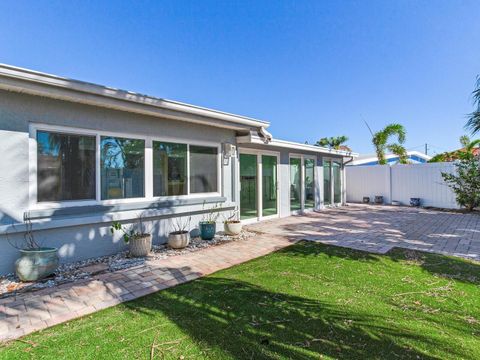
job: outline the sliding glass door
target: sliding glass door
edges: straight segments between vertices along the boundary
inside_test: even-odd
[[[325,159],[323,161],[323,183],[324,205],[328,206],[329,205],[339,204],[342,203],[342,166],[341,162]]]
[[[311,158],[304,158],[304,178],[305,200],[305,209],[311,209],[315,208],[315,160]]]
[[[240,216],[241,220],[260,220],[265,218],[278,216],[278,155],[272,155],[254,151],[248,149],[248,152],[240,154]]]
[[[332,203],[331,176],[331,161],[327,160],[323,160],[323,182],[324,204],[327,205],[331,205]]]
[[[262,173],[262,217],[277,215],[278,213],[277,188],[277,157],[268,155],[262,155],[261,159]]]
[[[302,206],[301,205],[302,196],[301,195],[302,191],[301,190],[302,179],[301,168],[301,158],[295,158],[291,157],[290,160],[290,211],[296,211],[301,210]]]
[[[241,220],[255,218],[258,216],[257,211],[257,156],[249,154],[240,154],[240,189],[241,187],[240,196],[240,216]]]
[[[334,185],[333,190],[334,196],[333,194],[334,199],[334,203],[338,204],[342,202],[342,196],[341,191],[342,187],[341,180],[341,164],[335,161],[332,163],[333,167],[333,183]]]

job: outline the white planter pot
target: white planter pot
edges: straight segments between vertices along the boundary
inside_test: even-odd
[[[180,249],[184,248],[189,245],[190,239],[190,233],[187,231],[183,232],[174,232],[169,234],[168,239],[168,244],[171,248],[176,249]]]
[[[237,235],[241,233],[242,229],[242,223],[240,222],[228,222],[224,223],[224,229],[226,234],[231,235]]]
[[[146,234],[141,236],[131,238],[129,242],[130,255],[133,257],[143,257],[147,256],[150,252],[152,247],[152,237],[150,234]]]

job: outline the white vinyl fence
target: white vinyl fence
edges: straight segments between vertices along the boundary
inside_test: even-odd
[[[424,163],[426,164],[388,165],[362,166],[346,166],[346,180],[347,202],[362,202],[363,196],[369,196],[373,202],[375,196],[380,195],[384,197],[384,201],[389,204],[393,201],[400,201],[402,205],[408,205],[412,197],[420,198],[422,206],[429,206],[443,208],[459,208],[452,190],[446,185],[441,176],[441,172],[454,172],[455,170],[453,163]]]

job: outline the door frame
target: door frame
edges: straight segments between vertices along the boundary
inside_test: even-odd
[[[238,205],[239,215],[240,217],[241,205],[241,191],[240,156],[241,154],[254,155],[257,157],[257,187],[256,191],[257,199],[257,216],[249,219],[240,220],[244,224],[255,223],[264,220],[275,219],[280,217],[280,152],[274,151],[254,149],[244,148],[238,148],[238,155],[237,167],[238,179]],[[262,171],[263,167],[262,160],[262,155],[273,156],[277,158],[276,175],[277,182],[276,184],[277,206],[277,213],[273,215],[263,216],[263,182]]]

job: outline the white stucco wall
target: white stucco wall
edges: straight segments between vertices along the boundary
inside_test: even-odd
[[[123,133],[141,136],[153,136],[174,138],[180,141],[191,142],[200,141],[211,142],[219,145],[225,142],[235,143],[235,131],[231,130],[164,119],[44,98],[10,92],[0,91],[0,274],[12,271],[14,261],[18,256],[18,252],[8,244],[5,234],[7,230],[10,238],[21,237],[11,227],[11,223],[21,223],[25,212],[31,210],[29,201],[29,174],[29,123],[37,123]],[[127,222],[133,221],[144,205],[149,206],[148,201],[142,203],[133,211],[121,211],[111,208],[106,208],[99,213],[91,214],[78,214],[74,216],[60,216],[53,211],[52,216],[42,219],[40,224],[36,224],[36,236],[46,246],[55,246],[59,248],[62,261],[72,261],[116,252],[126,247],[119,238],[110,236],[109,227],[113,218],[120,219]],[[175,206],[166,209],[154,209],[147,212],[150,219],[155,243],[164,242],[171,226],[171,220],[167,217],[172,213],[194,213],[192,227],[196,225],[201,218],[202,204]],[[235,166],[234,160],[222,163],[222,179],[220,187],[221,196],[226,197],[225,206],[234,206],[232,172]],[[21,225],[16,228],[21,230]]]

